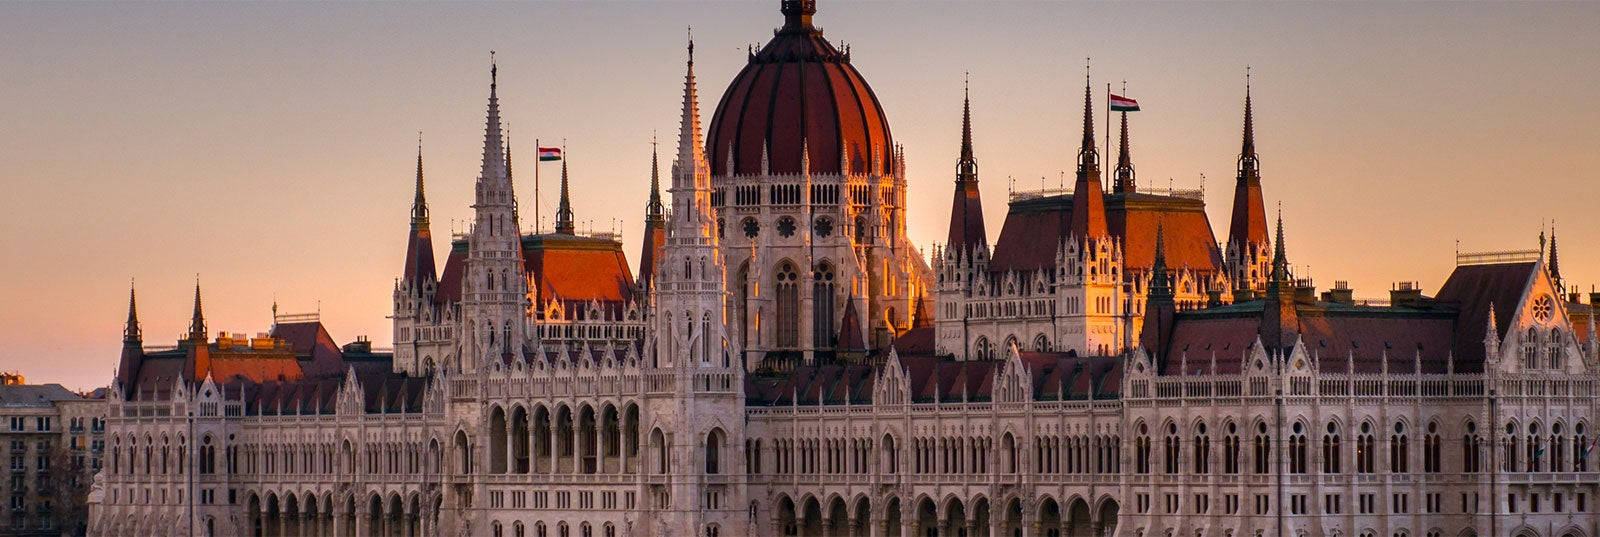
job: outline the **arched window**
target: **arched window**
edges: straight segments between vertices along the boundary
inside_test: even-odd
[[[1394,425],[1394,432],[1391,436],[1390,443],[1390,471],[1394,473],[1405,473],[1409,471],[1408,465],[1409,451],[1408,436],[1405,431],[1403,423],[1397,421]]]
[[[1563,446],[1564,442],[1561,436],[1562,432],[1562,424],[1558,422],[1551,426],[1551,436],[1549,437],[1550,469],[1551,472],[1561,472],[1565,470],[1565,460]]]
[[[1544,451],[1542,439],[1539,437],[1540,432],[1539,423],[1529,424],[1526,448],[1527,452],[1527,472],[1538,472],[1543,470],[1543,457]]]
[[[1289,472],[1295,474],[1303,474],[1308,472],[1308,453],[1304,425],[1297,421],[1292,426],[1289,442]]]
[[[1590,446],[1585,434],[1585,430],[1584,423],[1579,422],[1574,428],[1574,433],[1572,445],[1573,455],[1573,471],[1580,472],[1588,471],[1587,459],[1590,451]]]
[[[1177,474],[1179,471],[1179,457],[1180,441],[1175,424],[1168,423],[1164,443],[1164,471],[1168,474]]]
[[[990,342],[987,337],[980,336],[976,341],[974,345],[974,352],[977,360],[992,360],[994,355],[994,350]]]
[[[798,276],[792,263],[785,261],[778,268],[774,276],[776,289],[778,322],[777,331],[777,346],[781,348],[794,348],[799,346],[799,331]]]
[[[1505,429],[1505,437],[1503,441],[1504,453],[1504,462],[1502,470],[1508,472],[1514,472],[1519,468],[1518,459],[1518,445],[1519,445],[1515,423],[1507,423]]]
[[[712,475],[720,473],[720,447],[722,442],[720,429],[714,429],[706,436],[705,459],[705,472]]]
[[[813,300],[813,346],[820,348],[834,347],[835,343],[835,335],[837,331],[834,325],[835,313],[834,299],[836,287],[834,269],[829,263],[823,262],[818,265],[814,272],[812,302]]]
[[[1228,474],[1236,474],[1240,473],[1240,439],[1238,435],[1237,426],[1235,423],[1228,423],[1226,427],[1226,434],[1224,438],[1223,448],[1224,454],[1224,472]]]
[[[1356,450],[1356,473],[1374,473],[1375,469],[1374,461],[1375,457],[1375,439],[1372,432],[1371,423],[1363,422],[1359,428]]]
[[[1197,475],[1209,473],[1209,458],[1210,444],[1208,432],[1205,424],[1202,422],[1196,425],[1196,433],[1193,445],[1193,464],[1192,473]]]
[[[1537,345],[1538,331],[1534,328],[1530,328],[1526,331],[1522,344],[1523,358],[1524,360],[1523,365],[1525,369],[1535,369],[1538,367],[1537,350]]]
[[[1563,367],[1561,336],[1562,335],[1559,327],[1555,327],[1550,329],[1547,342],[1547,364],[1550,369],[1559,369]]]
[[[1253,461],[1254,467],[1254,472],[1258,474],[1266,474],[1271,472],[1271,441],[1266,423],[1262,422],[1258,424],[1256,435],[1254,439]]]
[[[1047,336],[1043,334],[1038,334],[1034,340],[1033,345],[1033,350],[1037,352],[1050,352],[1050,347],[1049,340]]]
[[[1325,434],[1322,440],[1322,472],[1328,474],[1335,474],[1341,472],[1341,454],[1342,450],[1340,434],[1336,423],[1330,421],[1327,425]]]
[[[1135,446],[1136,469],[1139,474],[1149,474],[1150,468],[1151,442],[1148,433],[1147,425],[1141,423],[1138,428]]]
[[[1439,473],[1441,470],[1441,438],[1438,431],[1438,426],[1436,422],[1429,422],[1425,434],[1423,452],[1423,471],[1426,473]]]
[[[1468,421],[1462,439],[1462,472],[1467,473],[1473,473],[1481,471],[1482,438],[1476,432],[1475,423]]]

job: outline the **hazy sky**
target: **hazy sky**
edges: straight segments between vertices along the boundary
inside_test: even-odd
[[[709,115],[752,44],[764,43],[781,23],[776,0],[734,3],[330,4],[0,3],[0,252],[0,368],[76,388],[104,385],[114,373],[129,279],[137,279],[146,344],[170,345],[187,324],[195,275],[201,278],[210,330],[265,331],[274,297],[286,313],[317,310],[341,343],[365,334],[387,347],[392,283],[401,269],[418,131],[422,131],[436,247],[442,251],[454,220],[466,220],[481,147],[489,49],[498,50],[503,113],[510,125],[521,202],[532,204],[533,140],[567,140],[576,215],[595,229],[620,228],[634,264],[647,188],[651,132],[659,131],[670,155],[678,113],[685,27],[694,26],[702,109]],[[971,70],[976,144],[991,241],[1004,218],[1008,175],[1023,189],[1056,183],[1076,155],[1084,57],[1093,57],[1095,87],[1124,80],[1145,111],[1132,115],[1133,151],[1142,185],[1205,186],[1213,229],[1225,236],[1239,139],[1245,65],[1253,66],[1257,134],[1267,204],[1283,203],[1291,261],[1323,287],[1348,279],[1359,296],[1384,297],[1391,281],[1418,280],[1431,294],[1451,270],[1456,239],[1464,250],[1535,248],[1541,221],[1557,221],[1565,276],[1585,288],[1600,280],[1600,231],[1593,226],[1600,155],[1600,3],[1223,4],[823,2],[816,19],[836,45],[845,42],[886,109],[895,139],[907,149],[911,238],[923,247],[944,238],[958,141],[962,72]],[[545,166],[545,192],[553,192],[558,168]],[[545,196],[543,214],[550,219],[555,198]]]

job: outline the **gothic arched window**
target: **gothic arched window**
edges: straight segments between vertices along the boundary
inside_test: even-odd
[[[834,269],[830,264],[824,261],[817,266],[814,272],[813,285],[813,346],[823,348],[835,346],[834,338],[837,330],[834,325],[835,314],[834,297],[836,286]]]
[[[1336,423],[1330,421],[1327,425],[1325,434],[1322,440],[1322,472],[1326,474],[1335,474],[1341,472],[1341,459],[1342,447],[1338,428]]]
[[[785,261],[779,267],[774,277],[776,290],[778,323],[777,328],[777,346],[781,348],[794,348],[799,346],[799,329],[798,276],[792,263]]]

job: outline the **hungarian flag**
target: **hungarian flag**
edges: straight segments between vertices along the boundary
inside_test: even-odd
[[[1112,94],[1108,97],[1111,111],[1121,111],[1125,112],[1132,111],[1139,111],[1140,108],[1136,100]]]
[[[556,161],[561,160],[561,149],[552,147],[538,147],[538,161]]]

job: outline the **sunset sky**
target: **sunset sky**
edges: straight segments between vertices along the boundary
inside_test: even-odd
[[[187,325],[196,274],[203,287],[210,331],[266,331],[274,297],[284,312],[317,311],[341,344],[363,334],[388,347],[392,285],[402,266],[418,131],[422,133],[435,245],[442,253],[454,221],[466,220],[481,148],[490,50],[498,51],[501,107],[510,127],[520,202],[532,205],[534,144],[566,143],[579,229],[617,229],[634,264],[648,185],[651,132],[661,132],[664,154],[675,145],[686,27],[693,26],[704,120],[744,62],[747,45],[764,43],[782,22],[776,0],[733,3],[702,2],[470,4],[6,3],[0,6],[0,250],[0,368],[77,389],[106,385],[114,372],[130,280],[136,280],[146,344],[171,345]],[[1431,294],[1451,271],[1457,242],[1467,251],[1535,248],[1543,221],[1557,225],[1564,277],[1584,290],[1600,280],[1600,227],[1595,226],[1600,172],[1600,3],[1287,3],[1259,4],[842,2],[821,0],[816,21],[836,45],[843,41],[886,109],[894,137],[907,148],[911,238],[925,249],[944,237],[958,146],[963,72],[971,71],[976,148],[991,242],[1004,217],[1009,176],[1020,190],[1056,185],[1076,154],[1085,57],[1092,57],[1095,93],[1124,80],[1145,110],[1131,116],[1134,160],[1143,186],[1205,187],[1213,230],[1226,234],[1240,135],[1245,66],[1252,66],[1257,139],[1267,204],[1283,206],[1290,261],[1323,288],[1347,279],[1360,297],[1384,297],[1391,282],[1416,280]],[[558,168],[546,164],[542,213],[551,219]]]

